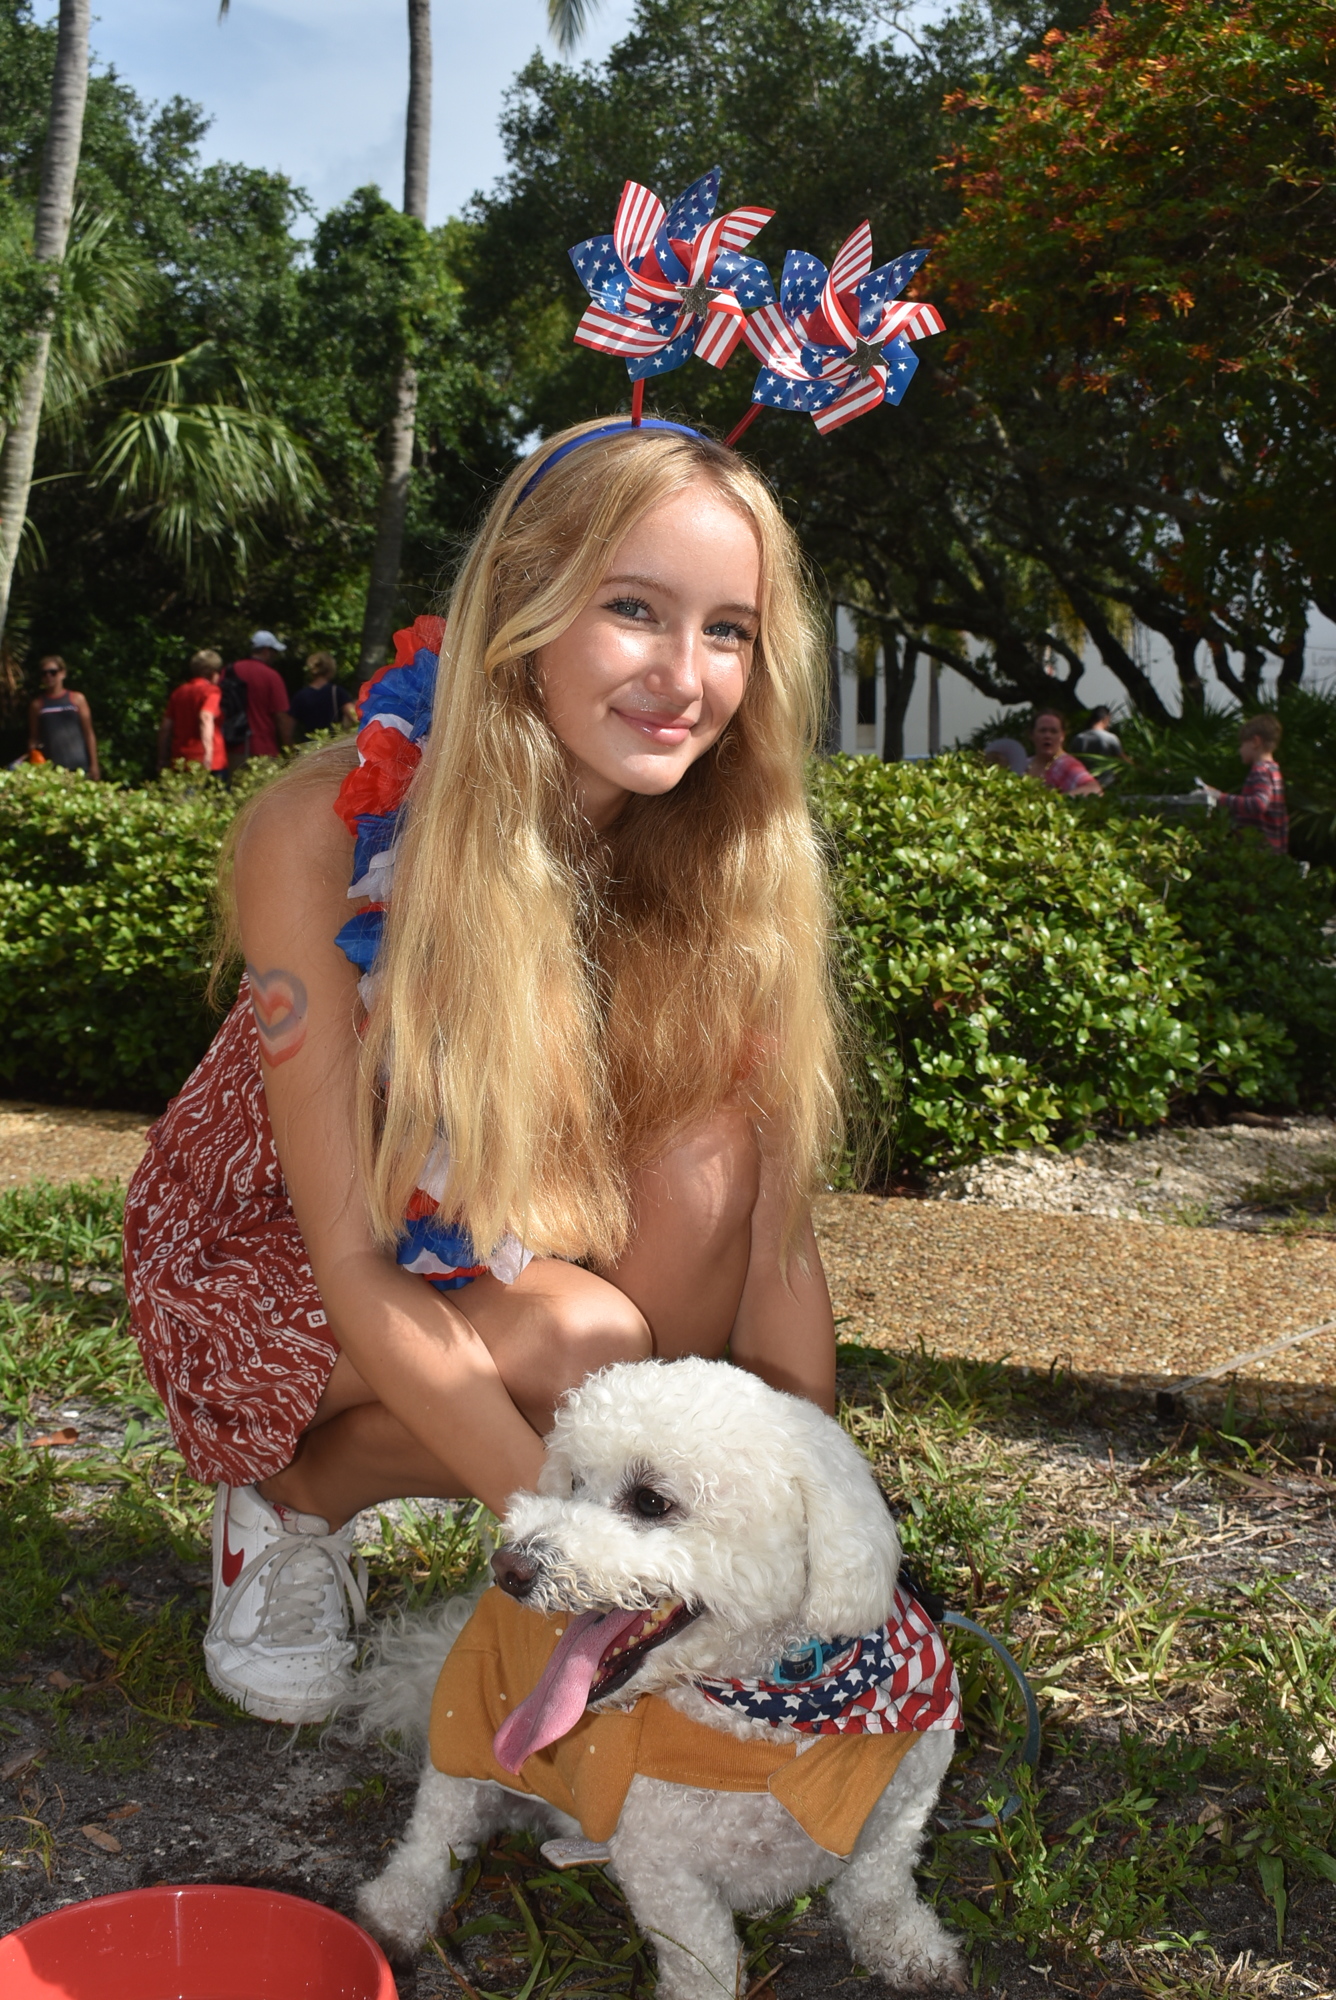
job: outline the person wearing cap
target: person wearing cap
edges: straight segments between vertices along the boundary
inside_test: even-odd
[[[262,627],[251,634],[250,655],[234,662],[228,671],[244,689],[250,733],[240,744],[228,745],[228,766],[233,770],[245,764],[250,757],[276,757],[281,747],[290,748],[295,737],[286,684],[274,664],[287,649],[275,634]]]

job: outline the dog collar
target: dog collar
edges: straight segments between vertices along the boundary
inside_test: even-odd
[[[957,1728],[961,1725],[959,1691],[954,1668],[940,1633],[924,1609],[906,1592],[896,1588],[892,1614],[884,1626],[853,1639],[811,1640],[786,1652],[767,1675],[753,1679],[707,1678],[694,1683],[709,1700],[755,1719],[812,1734],[883,1733]]]

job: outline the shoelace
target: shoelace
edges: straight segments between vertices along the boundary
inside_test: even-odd
[[[257,1625],[251,1641],[263,1637],[282,1647],[313,1643],[317,1636],[319,1615],[329,1578],[326,1562],[333,1568],[335,1586],[347,1597],[355,1624],[361,1624],[366,1614],[367,1571],[359,1557],[355,1573],[337,1534],[283,1534],[277,1542],[259,1552],[243,1570],[229,1594],[220,1636],[232,1641],[232,1625],[237,1606],[249,1584],[268,1566]]]

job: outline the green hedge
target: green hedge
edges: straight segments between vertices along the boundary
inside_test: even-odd
[[[235,797],[215,784],[173,774],[142,790],[123,790],[46,766],[0,772],[0,1083],[39,1097],[67,1096],[156,1107],[178,1088],[207,1045],[214,1019],[203,1000],[211,940],[211,894],[220,842],[235,808]]]
[[[1061,796],[965,754],[923,764],[881,764],[871,758],[834,758],[816,772],[816,799],[837,855],[843,970],[863,1042],[862,1089],[878,1123],[880,1157],[935,1166],[1006,1148],[1078,1140],[1099,1123],[1146,1127],[1162,1118],[1175,1098],[1210,1087],[1246,1098],[1297,1093],[1296,1051],[1283,1023],[1266,1019],[1251,1004],[1246,974],[1247,934],[1222,908],[1213,886],[1198,892],[1191,871],[1199,848],[1192,835]],[[1304,921],[1273,943],[1292,981],[1315,974],[1322,939],[1305,903]],[[1234,846],[1211,860],[1256,875],[1282,868],[1297,895],[1298,871]],[[1311,1067],[1331,1071],[1333,1021]],[[1208,957],[1186,928],[1208,937]],[[1226,922],[1226,935],[1209,939],[1216,920]]]
[[[1095,802],[1072,802],[964,754],[923,765],[840,758],[816,768],[813,791],[836,857],[844,975],[863,1042],[857,1076],[881,1139],[881,1160],[939,1165],[1018,1145],[1073,1142],[1101,1122],[1133,1128],[1157,1122],[1175,1099],[1210,1088],[1262,1103],[1316,1102],[1330,1086],[1336,1049],[1336,983],[1323,930],[1332,884],[1216,827],[1175,831]],[[211,943],[210,896],[218,847],[238,800],[214,786],[178,775],[139,790],[123,790],[45,768],[0,773],[0,1085],[38,1095],[158,1105],[177,1088],[206,1046],[215,1022],[202,997]]]

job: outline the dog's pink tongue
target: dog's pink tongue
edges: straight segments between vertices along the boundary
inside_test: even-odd
[[[527,1758],[567,1733],[583,1714],[599,1662],[608,1647],[644,1615],[638,1611],[617,1611],[606,1614],[590,1611],[571,1621],[536,1687],[511,1714],[494,1736],[493,1753],[500,1766],[516,1775]]]

